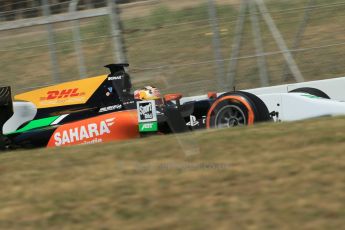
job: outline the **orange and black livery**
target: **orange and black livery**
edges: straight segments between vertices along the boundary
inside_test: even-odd
[[[112,64],[104,66],[110,70],[109,74],[53,85],[14,96],[14,101],[12,101],[10,87],[0,87],[0,148],[5,149],[35,147],[50,147],[97,143],[141,137],[158,133],[162,134],[186,132],[204,128],[221,127],[229,127],[253,124],[255,122],[270,120],[268,111],[263,102],[253,94],[237,91],[218,95],[213,92],[208,93],[206,98],[201,100],[185,100],[181,94],[177,93],[166,94],[161,96],[159,90],[153,87],[144,87],[146,91],[136,90],[133,95],[130,77],[126,70],[129,64]],[[150,122],[142,123],[141,118],[149,118]],[[148,100],[151,94],[153,100]]]

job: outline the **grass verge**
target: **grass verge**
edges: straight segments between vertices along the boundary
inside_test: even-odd
[[[294,123],[274,124],[264,124],[241,129],[212,130],[174,136],[162,136],[108,144],[11,152],[0,155],[0,183],[2,188],[0,192],[0,229],[207,229],[340,229],[345,223],[345,178],[344,174],[345,164],[345,117],[335,117]],[[194,149],[197,154],[187,157],[181,145],[185,148]]]

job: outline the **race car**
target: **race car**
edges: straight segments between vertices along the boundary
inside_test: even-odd
[[[147,135],[177,133],[207,128],[218,128],[250,125],[259,122],[300,120],[319,116],[345,114],[345,103],[341,102],[342,98],[341,94],[345,82],[344,78],[298,84],[220,93],[210,92],[205,95],[190,97],[183,97],[180,93],[169,94],[162,96],[157,88],[151,86],[136,90],[133,94],[130,77],[126,70],[129,64],[112,64],[104,66],[110,70],[110,74],[58,84],[24,93],[14,96],[14,103],[12,100],[10,87],[0,87],[0,149],[66,146],[82,144],[88,144],[136,138]]]

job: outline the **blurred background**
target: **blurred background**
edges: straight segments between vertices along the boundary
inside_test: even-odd
[[[339,0],[115,0],[2,0],[0,4],[0,75],[1,85],[11,85],[14,94],[51,84],[109,73],[103,66],[110,63],[121,62],[129,62],[132,79],[135,88],[150,85],[159,87],[164,93],[181,92],[186,96],[200,94],[213,90],[223,90],[240,89],[345,76],[345,1]]]

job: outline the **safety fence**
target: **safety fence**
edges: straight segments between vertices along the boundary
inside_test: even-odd
[[[134,87],[153,85],[161,88],[163,92],[173,92],[178,91],[188,95],[200,94],[206,91],[240,89],[309,80],[337,77],[345,75],[345,29],[343,25],[345,18],[345,1],[337,0],[203,0],[156,0],[119,4],[112,0],[103,0],[101,5],[92,9],[81,7],[82,1],[74,0],[62,3],[66,5],[60,13],[54,13],[54,3],[44,0],[39,16],[9,21],[4,19],[0,24],[0,77],[2,85],[11,85],[15,93],[42,86],[107,73],[103,66],[109,63],[126,61],[130,63],[130,70]]]

